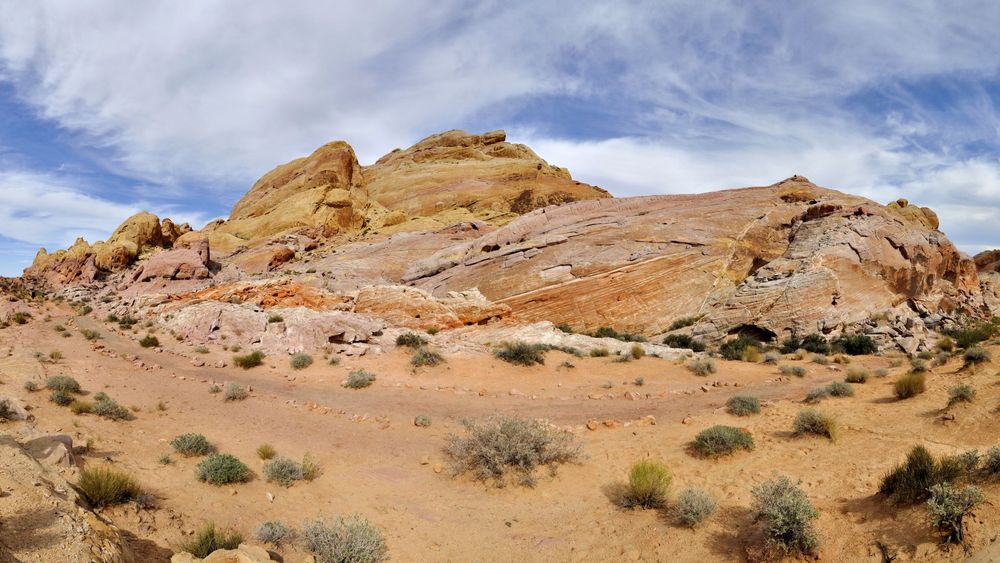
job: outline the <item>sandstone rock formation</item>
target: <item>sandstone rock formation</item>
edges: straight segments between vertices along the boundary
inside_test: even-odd
[[[236,549],[228,550],[221,549],[213,552],[208,556],[204,558],[198,558],[186,552],[175,554],[170,559],[170,563],[269,563],[273,560],[268,552],[264,549],[260,547],[247,544],[240,544]]]
[[[210,253],[208,241],[203,239],[198,244],[188,247],[162,251],[154,254],[139,267],[135,271],[131,280],[141,282],[157,279],[179,280],[204,279],[209,277]]]
[[[973,259],[979,272],[1000,272],[1000,250],[988,250],[977,254]]]
[[[441,329],[480,324],[509,315],[511,311],[509,306],[491,303],[477,289],[464,292],[450,292],[442,298],[436,298],[419,289],[390,285],[365,287],[358,292],[354,305],[355,312],[380,318],[385,320],[392,325],[418,329]]]

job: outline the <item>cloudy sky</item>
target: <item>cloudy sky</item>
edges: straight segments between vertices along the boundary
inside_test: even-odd
[[[66,247],[77,236],[102,240],[124,218],[142,208],[196,225],[222,215],[267,170],[336,138],[350,141],[364,164],[434,132],[455,128],[479,132],[503,127],[511,140],[530,144],[542,157],[619,196],[658,193],[687,193],[729,187],[769,184],[797,173],[818,183],[886,202],[902,196],[938,211],[944,231],[969,253],[1000,245],[1000,6],[992,1],[821,2],[673,1],[401,1],[167,2],[120,0],[77,2],[0,0],[0,275],[17,275],[39,247]]]

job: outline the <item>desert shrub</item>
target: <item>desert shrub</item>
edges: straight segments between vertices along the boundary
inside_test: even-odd
[[[340,364],[341,360],[342,359],[338,356],[331,356],[327,364],[335,366]]]
[[[556,325],[555,324],[555,328],[560,331],[567,334],[574,334],[574,329],[569,325],[565,323],[561,323]]]
[[[60,406],[67,406],[71,404],[74,400],[72,396],[65,392],[61,390],[53,390],[50,395],[50,401]]]
[[[621,499],[622,505],[626,507],[657,508],[662,507],[666,502],[672,477],[668,469],[662,462],[653,460],[641,460],[632,465],[629,472],[629,481]]]
[[[833,382],[828,385],[829,394],[834,397],[849,397],[854,395],[855,393],[854,389],[850,383],[838,381],[837,382]]]
[[[687,369],[696,375],[701,376],[706,376],[716,372],[716,366],[713,360],[709,359],[694,359],[686,365]]]
[[[216,394],[222,392],[222,387],[216,384],[212,384],[208,389],[209,393],[214,394]]]
[[[846,365],[851,363],[852,361],[850,357],[846,355],[842,354],[838,354],[833,357],[833,363],[839,364]]]
[[[972,402],[975,400],[977,393],[974,387],[967,384],[960,384],[949,389],[949,406],[959,402]]]
[[[782,359],[781,355],[777,352],[771,351],[764,354],[763,362],[766,364],[776,364]]]
[[[572,435],[562,432],[542,421],[503,415],[493,415],[482,420],[462,422],[467,432],[462,436],[452,434],[448,437],[445,453],[451,458],[453,471],[457,474],[468,472],[477,480],[493,480],[501,486],[509,473],[514,473],[521,485],[534,485],[534,471],[539,466],[548,466],[553,471],[556,465],[577,460],[582,454],[581,447]]]
[[[737,416],[746,416],[759,413],[761,407],[760,400],[756,397],[745,395],[735,395],[726,402],[728,412]]]
[[[139,341],[140,346],[146,348],[156,347],[160,346],[160,344],[157,337],[152,335],[147,335]]]
[[[863,366],[855,365],[848,368],[845,380],[848,383],[866,383],[870,375],[869,370]]]
[[[407,332],[398,336],[395,342],[397,346],[400,346],[414,348],[419,348],[427,344],[427,340],[418,334],[411,332]]]
[[[224,401],[240,401],[248,398],[249,394],[245,387],[235,382],[228,382],[225,386],[223,394]]]
[[[77,486],[92,506],[101,507],[128,502],[140,495],[141,489],[135,479],[128,473],[120,469],[105,465],[103,466],[85,467],[81,472]]]
[[[719,456],[729,454],[741,449],[752,451],[754,447],[754,442],[750,433],[742,429],[730,426],[716,425],[697,433],[692,448],[698,453],[705,456]]]
[[[263,471],[265,478],[268,482],[274,482],[286,487],[290,486],[295,481],[303,479],[302,467],[300,463],[289,458],[279,457],[264,464]]]
[[[89,329],[81,329],[80,332],[83,337],[87,340],[91,341],[96,340],[101,338],[100,333],[97,331]]]
[[[102,392],[97,392],[94,396],[94,400],[97,401],[105,401],[110,400],[110,398],[105,392],[101,391]]]
[[[853,334],[851,335],[843,335],[839,337],[834,341],[833,346],[838,349],[850,355],[867,355],[877,353],[877,346],[874,340],[866,334]]]
[[[359,516],[352,516],[345,518],[338,516],[331,525],[322,520],[308,521],[304,523],[300,536],[304,545],[315,557],[317,563],[379,563],[388,560],[388,549],[382,534],[378,529]]]
[[[244,369],[250,369],[262,365],[265,355],[262,351],[254,351],[246,355],[233,357],[234,364]]]
[[[974,450],[969,450],[955,456],[958,464],[967,478],[971,478],[975,476],[980,464],[981,458],[978,450],[972,449]]]
[[[199,347],[194,348],[194,352],[198,353],[199,354],[207,354],[211,351],[206,347],[202,346],[197,346]]]
[[[106,397],[95,402],[93,408],[93,412],[99,416],[115,420],[129,420],[132,416],[129,409],[119,404],[115,401]]]
[[[307,452],[304,456],[301,464],[302,466],[303,477],[305,480],[312,481],[320,475],[322,471],[321,465]]]
[[[911,371],[919,373],[927,372],[929,369],[928,364],[925,360],[918,358],[912,358],[911,361]]]
[[[33,392],[38,391],[39,387],[36,381],[26,381],[23,386],[23,389],[28,392]]]
[[[197,465],[196,474],[198,480],[216,485],[240,482],[245,481],[249,476],[249,468],[237,458],[229,454],[219,453],[211,453]]]
[[[597,338],[611,338],[627,342],[645,342],[646,338],[641,335],[625,332],[620,332],[610,327],[600,327],[590,335]]]
[[[762,355],[760,349],[754,346],[748,346],[744,348],[742,353],[739,359],[744,362],[755,363],[759,363],[762,359]]]
[[[894,392],[898,399],[903,399],[911,398],[926,391],[926,377],[924,373],[920,372],[910,372],[900,377],[895,383],[894,388]]]
[[[81,400],[77,399],[72,401],[69,406],[72,413],[79,415],[82,414],[87,414],[92,413],[94,408],[94,404],[88,401]]]
[[[836,418],[829,414],[820,412],[813,409],[803,409],[798,414],[794,422],[794,431],[796,435],[811,434],[827,437],[832,441],[836,441],[839,432]]]
[[[536,364],[544,364],[544,354],[546,347],[539,345],[519,342],[506,342],[501,344],[499,348],[494,351],[494,356],[506,362],[517,365],[528,366]]]
[[[917,358],[925,360],[931,360],[934,356],[934,352],[931,350],[922,350],[917,354]]]
[[[995,446],[988,450],[983,462],[983,470],[990,476],[1000,474],[1000,446]]]
[[[438,333],[440,329],[437,327],[431,327],[425,330],[427,334],[432,336],[437,334]]]
[[[968,348],[987,340],[996,335],[997,325],[991,321],[989,322],[983,322],[958,329],[945,330],[943,333],[954,340],[958,347],[963,348]]]
[[[969,348],[964,352],[963,357],[964,365],[967,367],[973,366],[991,361],[991,356],[990,352],[983,348],[977,346]]]
[[[54,363],[65,358],[61,351],[55,350],[50,352],[48,356],[50,361]]]
[[[208,523],[198,530],[193,537],[179,544],[179,551],[190,553],[199,558],[205,558],[215,551],[236,549],[243,540],[242,535],[234,530],[219,530],[214,523]]]
[[[414,418],[414,426],[421,427],[427,427],[431,426],[432,422],[430,417],[426,415],[419,415]]]
[[[46,387],[51,390],[56,391],[60,391],[66,393],[81,393],[81,386],[75,379],[69,376],[61,375],[49,377],[46,382]]]
[[[810,359],[812,363],[820,365],[826,365],[830,362],[827,356],[819,354],[813,354]]]
[[[594,348],[590,350],[589,355],[592,357],[606,357],[610,354],[608,349],[603,347],[597,347],[599,348]]]
[[[807,394],[805,398],[805,402],[813,404],[818,403],[824,399],[828,398],[830,395],[830,391],[828,385],[811,389]]]
[[[779,372],[784,375],[789,375],[797,377],[805,377],[806,373],[807,373],[805,368],[801,366],[794,366],[784,365],[779,367]]]
[[[645,356],[645,349],[639,344],[637,343],[632,345],[629,351],[630,356],[634,359],[639,359]]]
[[[932,366],[939,367],[944,365],[951,359],[952,355],[950,352],[942,351],[937,354],[932,362]]]
[[[14,323],[19,325],[23,325],[27,323],[30,318],[32,318],[31,314],[27,312],[15,312],[14,314],[10,315],[9,320]]]
[[[682,317],[674,320],[670,325],[669,330],[676,330],[681,328],[685,328],[693,325],[703,317],[699,315],[700,316],[694,316]]]
[[[759,351],[763,346],[757,339],[745,334],[741,334],[734,338],[729,340],[722,344],[719,350],[720,354],[724,359],[731,360],[739,360],[743,359],[746,349],[752,347]]]
[[[277,314],[271,314],[268,318],[268,323],[279,323],[284,321],[283,317],[281,315]]]
[[[933,525],[946,534],[945,542],[964,544],[964,519],[975,506],[986,500],[979,488],[968,486],[960,490],[947,483],[941,483],[931,487],[927,507]]]
[[[949,336],[943,336],[936,342],[935,347],[939,350],[945,352],[953,352],[955,347],[955,343]]]
[[[787,554],[795,553],[812,554],[818,545],[818,537],[811,521],[818,517],[818,512],[812,505],[803,491],[787,477],[780,476],[755,486],[752,488],[754,520],[764,520],[764,535],[767,546]]]
[[[169,443],[175,451],[187,457],[208,455],[212,450],[212,446],[204,435],[193,433],[185,433],[177,436]]]
[[[344,386],[353,389],[360,389],[370,386],[376,379],[376,375],[363,369],[357,369],[349,374]]]
[[[701,352],[705,350],[705,346],[702,341],[686,334],[674,334],[664,337],[663,344],[673,348],[688,349],[697,352]]]
[[[303,369],[309,366],[313,363],[313,358],[308,353],[300,352],[292,355],[290,359],[290,365],[292,369],[297,370]]]
[[[644,386],[645,381],[643,377],[637,377],[633,380],[633,384],[637,386]]]
[[[416,350],[411,358],[410,363],[414,368],[426,366],[436,366],[445,362],[443,356],[439,353],[422,346]]]
[[[873,371],[874,376],[881,378],[889,375],[889,370],[886,368],[878,368]]]
[[[277,453],[274,447],[267,443],[263,443],[256,449],[256,453],[259,458],[263,460],[269,460],[275,457],[276,453]]]
[[[898,503],[908,504],[928,499],[930,487],[938,484],[952,481],[963,475],[963,469],[960,462],[955,458],[945,458],[940,462],[936,461],[926,448],[918,445],[911,449],[907,456],[906,461],[894,468],[881,479],[879,493],[890,497]]]
[[[268,521],[259,525],[254,534],[257,540],[265,543],[269,543],[276,546],[280,545],[292,537],[292,530],[280,522],[276,521]]]
[[[713,514],[716,509],[716,502],[707,491],[697,488],[687,488],[678,495],[671,512],[676,522],[683,526],[694,527]]]

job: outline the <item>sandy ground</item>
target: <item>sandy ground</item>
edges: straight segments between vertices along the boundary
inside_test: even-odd
[[[263,366],[250,370],[192,366],[191,357],[212,364],[231,355],[217,347],[204,355],[160,332],[163,351],[139,348],[135,340],[146,332],[120,334],[118,327],[50,305],[27,325],[0,330],[0,394],[27,399],[42,431],[70,433],[78,444],[95,441],[83,464],[110,461],[133,472],[160,500],[155,511],[121,507],[105,512],[119,526],[142,539],[143,561],[166,561],[183,534],[208,521],[242,530],[247,536],[265,519],[297,525],[307,518],[359,512],[384,531],[393,561],[739,561],[756,536],[749,514],[751,486],[779,472],[799,480],[820,513],[821,559],[837,561],[881,561],[877,540],[905,561],[960,561],[991,546],[1000,531],[1000,484],[983,485],[988,500],[970,520],[970,550],[939,547],[923,506],[896,508],[874,494],[881,476],[919,442],[938,455],[1000,444],[997,416],[1000,384],[994,365],[965,373],[957,360],[930,373],[928,392],[912,400],[895,401],[891,382],[904,368],[892,368],[890,376],[858,385],[855,397],[826,400],[820,408],[838,416],[843,432],[838,442],[791,436],[792,422],[808,389],[843,377],[843,372],[798,361],[810,371],[804,379],[780,377],[775,366],[719,361],[719,373],[703,379],[675,362],[653,358],[618,364],[609,358],[578,358],[551,351],[544,366],[515,367],[481,355],[446,355],[447,365],[412,371],[405,351],[344,360],[336,367],[318,359],[310,368],[293,372],[286,358],[269,357]],[[554,478],[542,471],[536,488],[498,487],[448,475],[442,450],[447,434],[460,430],[461,422],[497,412],[547,418],[574,431],[584,445],[586,460],[561,467]],[[719,503],[718,513],[696,530],[676,527],[664,512],[620,510],[609,500],[607,491],[625,478],[629,464],[646,456],[664,460],[674,473],[673,491],[694,485],[712,491]],[[246,484],[218,487],[197,482],[193,470],[199,459],[174,456],[172,465],[158,463],[174,435],[201,432],[221,451],[237,455],[259,475]],[[78,416],[49,402],[45,392],[26,394],[21,385],[56,373],[74,376],[90,394],[102,391],[135,410],[135,420],[117,423],[89,415]],[[264,482],[254,450],[266,441],[293,459],[309,452],[324,466],[319,479],[285,488]],[[757,450],[716,461],[692,457],[686,447],[697,432],[716,423],[749,428]],[[738,392],[769,400],[760,415],[741,419],[724,412],[725,399]],[[237,381],[252,386],[251,398],[230,404],[208,391],[211,382]],[[948,388],[959,382],[970,382],[980,392],[976,403],[945,410]],[[351,390],[340,386],[347,373],[360,366],[376,373],[379,379],[368,389]],[[54,364],[37,362],[35,352],[61,351],[66,358]],[[80,327],[100,330],[99,349],[79,335]],[[855,358],[870,368],[890,366],[889,358]],[[419,413],[433,417],[431,428],[416,428],[411,422]],[[292,549],[281,552],[286,561],[300,561],[303,554]],[[64,324],[74,336],[61,339],[52,326]],[[651,414],[656,425],[636,423]]]

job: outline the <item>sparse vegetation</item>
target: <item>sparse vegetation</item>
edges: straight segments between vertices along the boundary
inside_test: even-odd
[[[281,315],[277,314],[272,314],[268,316],[268,323],[280,323],[284,321],[283,317]]]
[[[88,414],[93,412],[94,404],[88,401],[77,399],[71,402],[69,406],[71,412],[78,415],[83,414]]]
[[[132,418],[131,412],[125,407],[105,395],[94,402],[93,412],[99,416],[115,420],[127,420]]]
[[[766,546],[783,554],[812,554],[820,542],[811,521],[818,517],[818,513],[801,489],[787,477],[780,476],[755,486],[752,488],[754,520],[764,520],[764,533]]]
[[[198,480],[216,485],[220,485],[245,481],[250,476],[249,468],[237,458],[229,454],[219,453],[211,453],[197,465],[196,474]]]
[[[74,400],[72,396],[65,392],[61,390],[53,390],[50,395],[50,401],[60,406],[67,406],[71,404]]]
[[[208,390],[210,394],[216,394],[222,392],[222,387],[216,384],[212,384],[209,388]]]
[[[606,357],[610,355],[609,349],[602,347],[597,347],[599,348],[594,348],[590,350],[589,355],[592,357]]]
[[[64,393],[80,393],[82,389],[79,383],[73,377],[62,375],[58,375],[49,377],[46,382],[46,387],[51,390],[56,391],[60,391]]]
[[[293,482],[304,479],[301,464],[289,458],[283,457],[279,457],[264,464],[263,471],[265,478],[269,482],[274,482],[286,487],[291,486]]]
[[[716,365],[712,359],[696,359],[689,362],[686,367],[690,371],[696,375],[701,376],[707,376],[716,372]]]
[[[207,354],[211,351],[206,347],[204,346],[199,346],[195,348],[194,347],[194,352],[200,354]]]
[[[198,530],[193,537],[183,542],[179,546],[180,551],[189,553],[199,558],[205,558],[216,550],[235,549],[244,541],[242,535],[234,530],[219,530],[214,523],[208,523]]]
[[[302,466],[303,478],[308,481],[312,481],[320,475],[322,471],[320,464],[307,452],[303,457]]]
[[[208,455],[213,450],[212,446],[204,435],[193,433],[187,433],[176,436],[170,443],[173,449],[178,453],[187,457]]]
[[[249,397],[249,392],[241,385],[235,382],[227,382],[224,389],[223,397],[226,402],[235,401],[242,401]]]
[[[827,437],[832,441],[837,441],[839,430],[837,421],[835,417],[829,414],[820,412],[813,409],[803,409],[798,414],[794,423],[794,431],[796,435],[811,434]]]
[[[308,353],[300,352],[292,355],[290,359],[290,365],[292,369],[297,370],[303,369],[313,364],[313,358]]]
[[[757,339],[745,334],[741,334],[736,337],[727,341],[720,346],[719,352],[722,357],[727,360],[744,360],[748,355],[753,356],[754,352],[748,352],[749,347],[755,349],[758,356],[762,345]]]
[[[611,338],[627,342],[645,342],[646,338],[642,335],[625,332],[620,332],[610,327],[600,327],[589,335],[596,338]]]
[[[517,342],[506,342],[501,344],[494,352],[494,356],[506,362],[517,365],[527,366],[531,366],[535,364],[544,364],[544,353],[547,347],[523,342]]]
[[[255,532],[255,538],[259,541],[277,546],[292,538],[292,530],[280,522],[276,521],[268,521],[259,525]]]
[[[770,351],[765,353],[763,359],[763,363],[771,365],[775,365],[780,361],[782,356],[778,352]]]
[[[967,349],[963,354],[964,366],[967,368],[976,366],[980,364],[990,362],[992,358],[990,352],[983,348],[976,346]]]
[[[823,387],[817,387],[810,390],[805,397],[805,402],[812,404],[818,403],[830,396],[829,387],[824,385]]]
[[[344,386],[353,389],[360,389],[370,386],[376,379],[376,375],[363,369],[358,369],[353,371],[349,374]]]
[[[761,408],[760,400],[756,397],[745,395],[735,395],[726,402],[728,412],[737,416],[746,416],[759,413]]]
[[[263,352],[258,350],[242,356],[234,356],[233,360],[234,364],[246,370],[262,365],[263,361],[266,356]]]
[[[829,360],[827,356],[819,354],[813,354],[810,360],[813,363],[819,365],[829,365]]]
[[[965,402],[970,403],[975,400],[977,393],[975,388],[967,384],[959,384],[949,389],[949,398],[948,405],[950,406],[960,402]]]
[[[142,491],[135,479],[128,473],[120,469],[105,465],[86,467],[81,471],[77,486],[90,503],[96,507],[101,507],[128,502],[139,496]]]
[[[909,504],[922,501],[929,497],[931,487],[937,484],[951,482],[963,474],[963,468],[956,458],[943,458],[940,462],[935,460],[925,447],[919,445],[912,448],[903,464],[897,466],[882,478],[879,493],[890,497],[896,502],[903,504]]]
[[[854,389],[851,384],[846,382],[837,381],[829,384],[828,389],[830,396],[837,397],[852,397],[855,393]]]
[[[921,373],[929,371],[928,363],[924,360],[919,358],[912,358],[911,361],[911,372]]]
[[[863,366],[858,365],[854,365],[847,369],[845,380],[848,383],[860,383],[862,384],[867,382],[870,376],[869,370]]]
[[[426,366],[436,366],[445,362],[443,356],[437,352],[421,346],[420,348],[416,349],[410,361],[411,366],[415,368]]]
[[[695,527],[714,513],[716,509],[716,502],[708,492],[699,488],[686,488],[679,494],[672,509],[672,515],[678,524],[688,527]]]
[[[23,389],[28,392],[35,392],[39,390],[39,387],[36,381],[29,380],[24,383]]]
[[[993,319],[986,321],[956,329],[942,331],[945,335],[953,339],[957,346],[964,349],[970,348],[995,336],[997,331],[997,323]]]
[[[699,315],[697,316],[692,316],[682,317],[674,320],[671,324],[669,328],[670,331],[676,330],[694,325],[694,324],[703,317]]]
[[[309,521],[304,524],[300,535],[305,548],[315,556],[317,563],[379,563],[388,560],[388,549],[381,532],[358,515],[345,518],[338,516],[331,525],[322,520]]]
[[[406,347],[417,349],[427,344],[427,340],[418,334],[411,332],[407,332],[398,336],[395,342],[397,346]]]
[[[926,375],[922,372],[910,372],[900,377],[895,383],[894,388],[894,392],[898,399],[903,399],[911,398],[926,391]]]
[[[636,343],[630,347],[629,354],[631,358],[637,360],[645,356],[646,353],[644,348],[640,344]]]
[[[800,378],[804,377],[808,373],[804,367],[800,366],[783,365],[779,367],[779,372],[783,375],[795,376]]]
[[[139,341],[140,347],[146,348],[159,347],[160,345],[158,338],[156,336],[147,334],[146,336]]]
[[[414,426],[421,427],[427,427],[431,426],[432,422],[431,418],[426,415],[419,415],[414,418]]]
[[[964,519],[975,506],[986,500],[980,489],[974,486],[968,486],[960,490],[948,483],[941,483],[930,487],[930,497],[927,502],[928,511],[933,525],[944,533],[946,542],[961,544],[965,541]]]
[[[693,445],[693,450],[702,455],[712,457],[725,455],[733,453],[741,449],[749,451],[754,450],[754,442],[750,433],[742,429],[730,426],[716,425],[700,432],[696,435]]]
[[[851,335],[843,335],[837,338],[833,343],[833,348],[844,352],[850,355],[868,355],[877,353],[877,346],[874,340],[870,336],[863,334],[853,334]]]
[[[275,457],[276,453],[277,453],[274,447],[267,443],[259,445],[256,451],[257,456],[262,460],[270,460]]]
[[[672,477],[666,466],[661,462],[654,460],[642,460],[633,464],[629,472],[629,481],[622,497],[622,505],[626,507],[653,508],[662,507],[666,502]]]
[[[674,348],[689,349],[695,352],[703,352],[706,348],[704,343],[700,340],[686,334],[674,334],[664,337],[663,344]]]

